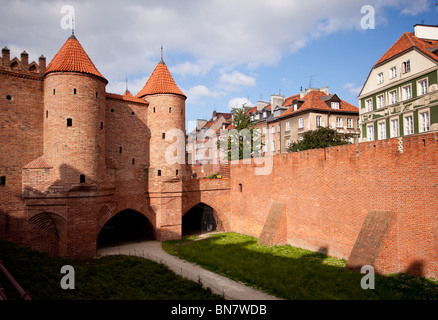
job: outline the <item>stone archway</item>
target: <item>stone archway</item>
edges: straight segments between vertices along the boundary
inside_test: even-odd
[[[65,218],[57,214],[49,212],[44,212],[35,215],[28,220],[28,242],[32,249],[39,251],[46,252],[53,255],[60,255],[60,238],[65,225]]]
[[[182,237],[194,234],[201,234],[223,229],[221,220],[219,218],[216,212],[213,208],[206,204],[201,202],[197,204],[190,209],[183,215],[182,220]]]
[[[141,213],[135,210],[130,209],[126,209],[115,215],[104,224],[97,237],[97,248],[102,247],[116,245],[129,242],[135,242],[147,240],[152,240],[156,239],[156,236],[154,228],[151,222]]]

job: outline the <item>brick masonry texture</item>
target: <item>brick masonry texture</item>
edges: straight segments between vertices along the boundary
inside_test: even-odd
[[[313,150],[274,156],[273,172],[269,175],[263,176],[254,175],[254,165],[243,165],[231,166],[231,230],[260,237],[271,204],[276,201],[286,204],[286,228],[278,232],[286,232],[287,243],[310,250],[326,252],[330,255],[348,260],[368,213],[372,211],[394,212],[394,217],[389,229],[384,236],[373,265],[380,273],[405,272],[437,278],[438,253],[437,249],[438,161],[438,133],[403,138],[404,152],[398,153],[398,139],[393,139],[360,144]],[[238,190],[242,184],[242,193]]]
[[[255,175],[256,165],[243,163],[206,167],[202,173],[199,168],[184,164],[185,97],[179,94],[159,93],[143,96],[143,101],[106,93],[105,79],[77,72],[55,72],[44,75],[0,67],[0,137],[2,142],[0,156],[0,176],[6,177],[6,184],[0,187],[0,238],[56,255],[72,258],[89,258],[95,255],[98,235],[107,222],[116,215],[128,209],[141,213],[152,225],[155,238],[161,241],[181,238],[182,217],[197,204],[204,203],[212,208],[219,230],[233,231],[260,237],[265,227],[269,244],[289,244],[349,260],[350,264],[370,263],[381,273],[404,272],[438,278],[438,193],[438,136],[436,132],[408,137],[273,156],[273,171],[268,175]],[[269,213],[274,203],[281,203],[283,209],[269,219]],[[224,179],[202,179],[210,174],[219,172],[224,174]],[[180,163],[169,164],[165,159],[168,150]],[[171,134],[183,134],[179,145]],[[387,213],[392,219],[385,219],[379,212]],[[385,221],[385,228],[379,228],[379,221]],[[67,119],[72,119],[72,125],[67,127]],[[199,179],[191,178],[195,171]]]

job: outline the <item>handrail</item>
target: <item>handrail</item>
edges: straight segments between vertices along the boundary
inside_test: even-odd
[[[20,294],[20,298],[26,300],[32,300],[29,294],[19,285],[8,271],[5,266],[4,266],[2,261],[0,261],[0,269],[6,276],[11,283],[19,293]]]

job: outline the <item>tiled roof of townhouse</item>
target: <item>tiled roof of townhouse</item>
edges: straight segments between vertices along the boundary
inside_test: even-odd
[[[155,68],[142,90],[136,95],[137,98],[141,98],[147,95],[160,94],[165,94],[167,93],[180,95],[186,98],[183,92],[179,89],[174,80],[171,74],[163,60],[161,60]]]
[[[64,44],[46,68],[45,75],[55,72],[76,72],[94,75],[99,77],[103,79],[108,82],[97,69],[79,42],[75,36],[71,35]]]
[[[438,46],[438,41],[436,40],[421,39],[416,37],[413,33],[409,32],[405,32],[391,47],[376,63],[375,66],[376,66],[382,63],[403,52],[415,47],[427,56],[438,62],[438,56],[429,50]]]
[[[298,110],[294,110],[292,106],[288,110],[281,114],[280,118],[296,113],[302,112],[304,110],[316,109],[319,110],[334,110],[328,106],[324,98],[329,97],[324,92],[315,90],[310,92],[300,100],[303,100],[304,102],[299,108]],[[335,110],[338,112],[359,112],[359,109],[355,106],[341,99],[340,98],[341,102],[339,108]]]

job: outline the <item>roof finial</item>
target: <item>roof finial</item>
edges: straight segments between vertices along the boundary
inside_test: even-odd
[[[161,45],[161,62],[164,62],[163,57],[163,45]]]

